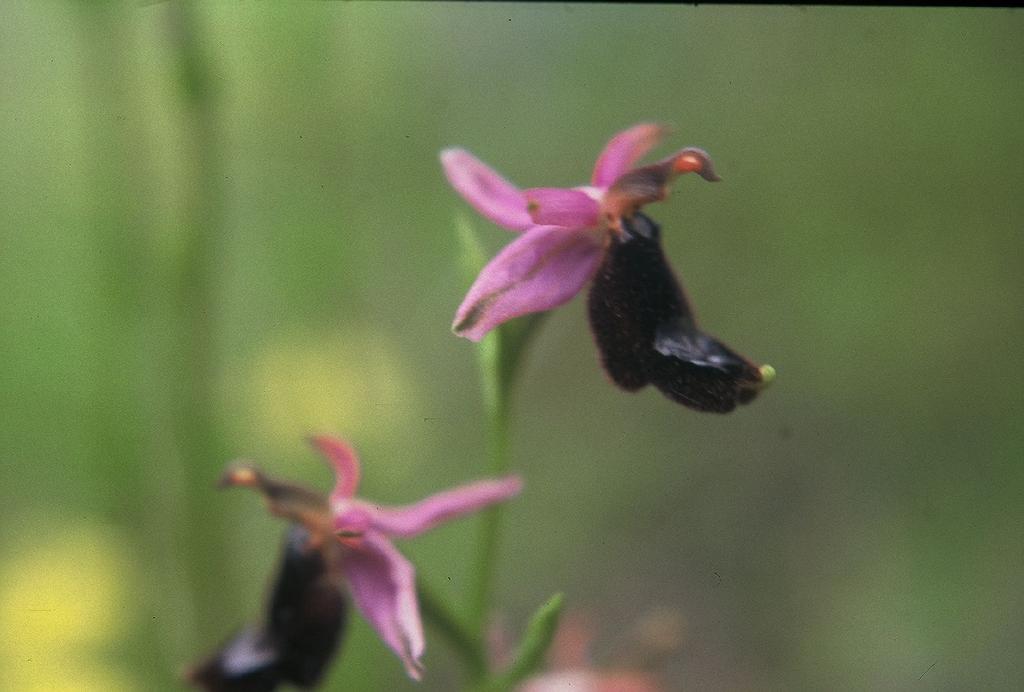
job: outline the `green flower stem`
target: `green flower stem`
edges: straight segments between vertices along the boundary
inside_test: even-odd
[[[510,321],[493,330],[480,342],[477,352],[487,429],[488,459],[488,474],[501,477],[509,472],[511,464],[509,437],[509,418],[511,393],[529,341],[543,321],[544,314],[537,314]],[[470,604],[470,630],[476,638],[478,651],[483,651],[499,550],[504,507],[500,504],[483,511],[481,518],[478,550]],[[460,263],[465,273],[467,282],[471,282],[485,264],[486,257],[468,221],[460,217],[456,224],[461,250]],[[475,687],[495,685],[484,665],[472,670]]]
[[[479,355],[485,411],[487,416],[489,473],[496,476],[507,473],[510,466],[508,435],[508,403],[500,367],[503,332],[499,329],[488,335],[480,344]],[[482,516],[471,613],[471,625],[480,640],[484,640],[494,579],[495,564],[498,551],[503,510],[502,504],[486,509]]]

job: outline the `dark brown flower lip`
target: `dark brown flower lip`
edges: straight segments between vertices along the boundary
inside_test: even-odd
[[[609,243],[604,260],[592,282],[588,302],[590,324],[602,365],[611,380],[626,391],[636,391],[651,384],[672,400],[699,411],[726,413],[753,400],[757,393],[774,378],[774,368],[756,365],[698,327],[695,314],[661,248],[659,226],[643,213],[637,212],[631,217],[621,218],[621,233]]]

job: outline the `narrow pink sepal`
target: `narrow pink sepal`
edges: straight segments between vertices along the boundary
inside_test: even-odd
[[[453,326],[455,333],[477,342],[489,331],[500,324],[521,315],[548,310],[570,301],[591,278],[600,264],[603,254],[601,238],[585,229],[572,229],[555,226],[535,226],[508,245],[484,267],[457,311]]]
[[[320,451],[328,460],[334,469],[336,478],[335,486],[330,495],[331,502],[346,499],[353,497],[358,486],[360,478],[360,467],[357,455],[351,447],[339,439],[328,436],[317,436],[310,438],[310,443]]]
[[[464,199],[482,215],[497,224],[511,230],[522,231],[534,225],[526,208],[526,201],[521,191],[495,171],[465,150],[457,148],[444,149],[439,156],[448,180]]]
[[[596,161],[592,177],[592,185],[606,187],[614,183],[616,179],[627,171],[664,137],[667,131],[664,126],[651,123],[643,123],[632,127],[614,136],[608,143]]]
[[[501,479],[479,481],[435,494],[419,502],[405,507],[385,508],[372,512],[371,519],[374,528],[388,535],[405,538],[415,536],[440,524],[479,510],[492,504],[502,502],[518,494],[523,486],[519,476],[509,476]]]
[[[387,539],[372,531],[362,537],[360,547],[346,551],[342,564],[342,568],[356,606],[382,639],[401,658],[409,676],[416,680],[421,680],[423,668],[420,660],[425,650],[425,642],[416,593],[414,567]]]
[[[575,189],[553,188],[532,188],[523,192],[526,198],[528,211],[535,224],[552,225],[575,228],[585,228],[597,225],[600,217],[600,206],[596,201],[584,192]]]

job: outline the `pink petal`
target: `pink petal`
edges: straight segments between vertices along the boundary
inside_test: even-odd
[[[522,231],[534,225],[526,209],[526,201],[521,191],[488,166],[463,149],[453,148],[442,151],[440,155],[441,162],[449,182],[463,197],[471,205],[482,215],[497,224],[511,230]]]
[[[643,123],[619,133],[610,140],[598,158],[592,176],[592,184],[601,187],[607,187],[628,170],[659,142],[668,130],[659,124]]]
[[[405,507],[373,509],[372,517],[373,527],[390,536],[409,537],[417,535],[445,522],[479,510],[493,504],[504,501],[518,494],[522,487],[522,480],[516,475],[497,480],[483,480],[433,495],[417,503]]]
[[[457,311],[453,327],[456,334],[477,342],[489,331],[500,324],[517,316],[547,310],[567,302],[578,293],[596,271],[603,256],[602,236],[586,229],[572,229],[554,226],[535,226],[504,248],[481,272]]]
[[[534,188],[523,191],[527,201],[527,208],[534,223],[575,228],[583,228],[597,226],[600,216],[600,206],[594,199],[581,190],[558,188]]]
[[[353,496],[360,480],[360,466],[356,455],[349,445],[339,439],[327,436],[318,436],[309,439],[311,443],[327,458],[334,468],[336,479],[335,486],[330,496],[332,504],[336,501],[349,498]]]
[[[423,667],[420,661],[425,649],[425,644],[415,587],[415,571],[411,563],[385,538],[370,531],[362,539],[359,548],[349,548],[341,564],[356,606],[382,639],[402,660],[409,676],[417,680],[421,679]]]

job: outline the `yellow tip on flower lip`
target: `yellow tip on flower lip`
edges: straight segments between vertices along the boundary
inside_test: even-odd
[[[768,386],[773,382],[776,376],[776,371],[773,366],[766,364],[760,367],[759,370],[762,381],[762,386]]]

